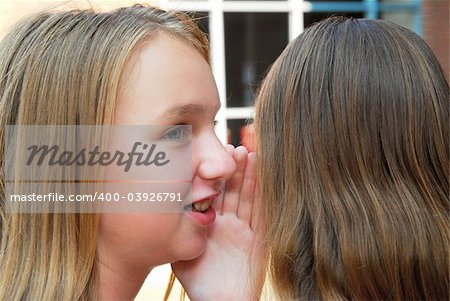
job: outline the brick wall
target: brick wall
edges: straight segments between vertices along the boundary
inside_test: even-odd
[[[431,47],[438,58],[446,73],[449,80],[450,78],[450,60],[449,62],[450,53],[449,49],[450,45],[450,20],[449,16],[450,4],[450,0],[423,0],[423,28],[424,38]]]

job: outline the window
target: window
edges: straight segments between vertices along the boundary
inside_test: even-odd
[[[167,0],[156,2],[164,8],[192,12],[199,19],[201,29],[208,33],[210,39],[213,70],[216,80],[222,104],[222,108],[217,117],[218,124],[216,128],[217,133],[222,142],[237,145],[248,140],[252,129],[250,124],[254,114],[253,103],[253,97],[258,86],[265,73],[287,44],[302,32],[304,28],[331,15],[342,15],[360,18],[378,18],[393,21],[418,33],[422,34],[422,22],[421,18],[422,0],[347,0],[343,1],[333,0],[283,0],[263,1],[249,0],[245,1],[215,0],[206,0],[184,1]]]

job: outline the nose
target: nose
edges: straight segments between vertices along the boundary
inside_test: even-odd
[[[219,140],[215,134],[212,134],[208,137],[203,137],[203,140],[197,145],[200,156],[198,168],[197,172],[200,177],[205,180],[224,180],[228,179],[233,175],[236,170],[236,166],[235,162],[231,156]]]

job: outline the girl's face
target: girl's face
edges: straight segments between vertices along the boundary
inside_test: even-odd
[[[162,32],[140,47],[126,65],[120,83],[120,89],[115,112],[115,125],[168,125],[185,124],[192,125],[192,201],[216,198],[220,193],[220,182],[230,177],[235,172],[235,163],[218,139],[214,131],[214,119],[220,105],[217,91],[210,67],[198,51],[181,40]],[[182,213],[160,214],[156,213],[134,214],[102,214],[99,247],[100,261],[106,261],[121,259],[124,265],[131,267],[151,267],[165,263],[196,258],[205,250],[207,235],[207,226],[212,223],[215,215],[212,208],[204,213]]]

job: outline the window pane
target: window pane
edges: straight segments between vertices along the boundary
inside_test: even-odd
[[[409,5],[413,4],[413,0],[378,0],[383,4],[390,5],[394,5],[398,8],[395,10],[389,11],[380,11],[378,17],[381,19],[388,20],[398,24],[411,30],[414,30],[414,15],[418,13],[413,10],[408,9],[400,10],[401,5]]]
[[[390,21],[407,28],[411,30],[415,30],[413,25],[414,21],[414,13],[410,11],[405,11],[403,12],[380,12],[379,14],[379,18],[382,19]]]
[[[305,13],[304,16],[304,27],[306,28],[314,24],[315,23],[332,16],[343,16],[357,18],[362,18],[364,17],[364,13],[356,12],[338,12],[340,13],[332,12],[321,12],[319,13]]]
[[[365,0],[343,0],[345,1],[341,0],[311,0],[310,2],[314,3],[315,2],[362,2]]]
[[[288,43],[288,13],[224,13],[225,33],[226,71],[227,103],[228,107],[252,106],[253,102],[253,95],[255,90],[266,71],[279,55]]]
[[[378,0],[379,2],[388,3],[403,3],[410,4],[416,1],[414,0]]]
[[[243,145],[250,151],[255,151],[253,120],[245,119],[233,119],[231,120],[227,120],[228,132],[228,142],[236,146]]]
[[[193,19],[194,19],[197,24],[201,30],[209,36],[209,16],[207,12],[184,12],[187,14]]]

